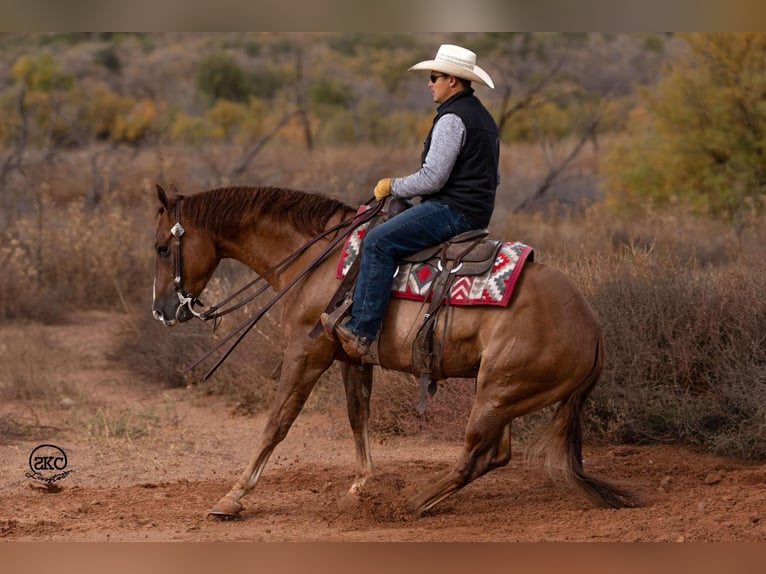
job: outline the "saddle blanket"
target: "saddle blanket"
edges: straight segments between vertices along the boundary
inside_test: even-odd
[[[491,269],[482,275],[466,276],[458,272],[450,293],[450,304],[459,306],[480,305],[507,306],[509,302],[516,282],[527,259],[533,260],[533,248],[520,242],[502,243]],[[428,300],[434,278],[440,273],[432,260],[427,262],[400,264],[396,272],[392,288],[391,296],[395,298],[423,301]],[[359,255],[362,242],[367,226],[366,223],[353,231],[346,240],[337,265],[336,275],[338,279],[344,278],[353,263]]]

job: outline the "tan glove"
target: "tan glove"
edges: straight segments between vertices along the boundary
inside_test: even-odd
[[[375,199],[379,201],[383,199],[391,194],[391,178],[385,178],[379,180],[375,187],[373,192]]]

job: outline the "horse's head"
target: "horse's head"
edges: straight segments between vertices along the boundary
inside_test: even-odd
[[[174,195],[169,198],[162,187],[158,185],[157,192],[160,203],[155,240],[155,273],[152,311],[155,318],[167,326],[172,326],[179,322],[187,321],[197,314],[193,308],[198,302],[197,297],[212,276],[218,264],[219,260],[212,237],[190,219],[184,220],[181,216],[181,204],[182,196]]]

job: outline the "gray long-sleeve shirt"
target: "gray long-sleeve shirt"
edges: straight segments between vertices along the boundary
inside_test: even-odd
[[[392,197],[407,198],[432,194],[440,191],[447,181],[465,141],[466,128],[463,122],[458,115],[450,113],[441,117],[433,127],[431,144],[422,167],[417,172],[405,177],[392,179],[391,188]]]

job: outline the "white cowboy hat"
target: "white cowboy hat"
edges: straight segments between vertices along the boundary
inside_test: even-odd
[[[489,75],[480,67],[476,63],[476,53],[456,45],[442,44],[439,49],[434,59],[420,62],[411,67],[407,71],[420,70],[430,70],[444,73],[494,88],[493,82]]]

